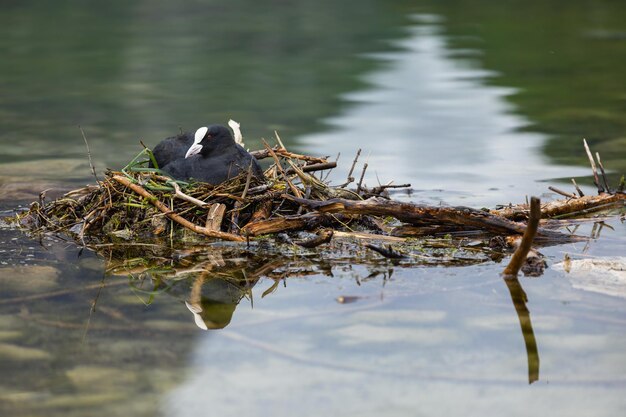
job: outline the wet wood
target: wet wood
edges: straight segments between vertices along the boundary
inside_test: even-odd
[[[400,243],[401,242],[406,242],[406,239],[400,237],[377,234],[364,232],[352,232],[334,231],[334,238],[342,238],[349,239],[366,240],[364,241],[370,240],[392,242]]]
[[[257,206],[253,212],[250,221],[250,223],[258,222],[259,221],[268,219],[270,217],[273,206],[273,203],[271,199],[260,201]]]
[[[527,226],[520,243],[503,273],[506,276],[516,277],[525,260],[528,253],[531,248],[532,243],[538,231],[539,220],[541,219],[541,213],[540,200],[532,196],[530,204],[531,205],[530,214]]]
[[[219,231],[221,227],[226,210],[226,205],[219,203],[213,203],[209,208],[206,221],[205,226],[208,230]]]
[[[322,213],[338,213],[356,215],[366,214],[384,216],[391,216],[406,223],[415,224],[420,224],[426,221],[475,227],[475,228],[499,234],[523,234],[526,229],[525,225],[487,212],[465,207],[442,207],[400,202],[377,197],[361,201],[355,201],[344,199],[333,199],[325,201],[310,200],[283,195],[286,198]],[[538,229],[538,237],[545,239],[559,241],[572,241],[572,236],[548,230]]]
[[[599,195],[578,197],[578,198],[567,200],[558,200],[546,203],[541,208],[543,218],[549,218],[566,215],[574,216],[580,214],[585,214],[593,211],[593,209],[604,209],[613,205],[618,206],[623,205],[626,201],[626,195],[621,193],[609,194],[604,193]],[[524,204],[489,211],[493,214],[514,220],[520,220],[528,218],[529,211],[528,205]]]
[[[371,244],[367,244],[364,246],[378,253],[386,258],[393,259],[402,259],[406,258],[406,255],[396,251],[389,245],[387,247],[379,246]]]
[[[308,213],[300,216],[288,216],[275,218],[267,220],[250,223],[243,227],[241,231],[243,235],[256,236],[295,230],[310,230],[322,226],[328,226],[335,223],[335,218],[330,215],[319,213]]]
[[[440,236],[450,234],[456,235],[455,236],[484,234],[484,232],[474,227],[467,227],[460,225],[421,225],[419,226],[406,224],[404,225],[394,227],[389,230],[390,235],[400,237],[412,237],[435,236]]]

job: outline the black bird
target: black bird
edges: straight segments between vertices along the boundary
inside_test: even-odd
[[[194,142],[194,134],[191,132],[186,132],[165,139],[155,146],[152,151],[159,168],[163,168],[171,162],[177,159],[184,159],[187,151]],[[152,161],[149,167],[153,167]]]
[[[161,169],[176,179],[185,181],[192,179],[216,185],[251,169],[254,176],[263,180],[263,172],[256,159],[243,148],[235,142],[228,128],[218,125],[199,128],[193,136],[193,140],[190,146],[183,152],[189,141],[190,134],[186,134],[173,138],[169,138],[157,146],[155,151],[163,144],[158,153],[164,152],[156,159]],[[162,166],[158,160],[169,161]]]

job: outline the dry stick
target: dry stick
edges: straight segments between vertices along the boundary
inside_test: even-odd
[[[361,190],[364,177],[366,171],[368,167],[368,163],[366,162],[363,166],[363,168],[359,182],[357,186],[356,193],[359,194]]]
[[[372,194],[379,194],[383,192],[385,190],[390,188],[392,189],[407,188],[411,187],[411,184],[407,183],[408,184],[403,184],[395,185],[391,184],[381,185],[377,187],[372,188],[371,191]]]
[[[574,178],[571,179],[571,180],[576,190],[580,197],[584,197],[584,194],[576,182]]]
[[[604,168],[600,158],[600,154],[597,152],[596,153],[596,157],[601,173],[603,181],[605,187],[607,192],[610,193],[610,187],[609,187]]]
[[[250,184],[252,176],[252,160],[251,162],[248,171],[245,185],[241,197],[241,201],[235,202],[234,207],[231,218],[231,231],[235,231],[238,227],[240,209],[243,203],[242,202],[245,198],[247,194]]]
[[[321,163],[301,166],[300,169],[304,172],[310,172],[331,169],[335,168],[338,164],[335,162],[327,162],[325,163]],[[295,173],[297,172],[292,168],[291,168],[285,172],[290,175]]]
[[[112,179],[134,191],[134,192],[147,199],[152,204],[169,218],[182,226],[202,235],[209,237],[242,242],[245,238],[233,234],[219,231],[214,231],[197,225],[185,219],[171,211],[169,207],[160,201],[154,196],[142,187],[137,184],[132,183],[132,181],[125,177],[116,174]]]
[[[541,214],[540,199],[536,197],[531,197],[530,206],[530,213],[526,229],[519,246],[516,250],[507,266],[503,271],[503,275],[515,277],[518,273],[523,264],[530,249],[534,238],[537,233],[539,222],[541,218]]]
[[[270,153],[274,160],[277,168],[284,178],[294,195],[298,197],[302,197],[302,194],[300,192],[293,184],[289,179],[288,176],[283,169],[277,156],[275,152],[271,148],[267,142],[263,138],[262,140],[263,144]]]
[[[604,190],[601,185],[598,176],[595,162],[592,155],[588,145],[586,141],[586,139],[583,139],[584,146],[591,166],[594,178],[594,183],[598,189],[598,193],[600,193],[604,192]]]
[[[208,203],[202,201],[183,193],[180,189],[180,186],[175,182],[171,182],[172,185],[175,191],[175,196],[183,200],[187,201],[200,207],[205,207]]]
[[[574,198],[572,199],[578,198],[575,194],[566,192],[556,188],[557,187],[549,186],[548,189],[556,193],[566,197],[569,198]]]
[[[314,157],[311,156],[293,153],[279,147],[280,146],[276,146],[270,149],[276,153],[281,156],[292,159],[296,159],[308,162],[319,163],[324,163],[328,161],[324,158]],[[272,156],[268,149],[261,149],[263,150],[250,151],[249,153],[258,160],[267,158]]]
[[[278,143],[281,148],[281,149],[286,150],[286,148],[282,142],[277,132],[278,131],[274,131],[275,136]]]
[[[358,149],[349,172],[348,175],[346,183],[343,184],[339,187],[344,188],[351,183],[355,181],[355,179],[352,175],[359,157],[361,153],[361,149]]]
[[[331,173],[333,168],[330,168],[324,176],[322,178],[322,174],[320,174],[320,179],[322,182],[326,182]],[[335,166],[336,166],[341,155],[341,153],[339,152],[334,162],[335,162]]]
[[[79,124],[79,130],[80,130],[86,146],[87,154],[91,170],[94,177],[99,187],[100,187],[100,185],[96,172],[95,168],[93,164],[91,155],[90,150],[86,136],[81,126]]]

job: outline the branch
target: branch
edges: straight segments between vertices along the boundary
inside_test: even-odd
[[[534,238],[538,230],[538,226],[541,215],[540,199],[532,196],[531,201],[530,215],[527,226],[519,246],[513,255],[509,263],[505,269],[502,275],[516,277],[531,247]]]
[[[219,231],[214,231],[197,225],[172,212],[169,207],[160,201],[154,196],[139,185],[133,183],[127,178],[116,174],[112,179],[134,191],[134,192],[147,199],[152,204],[169,218],[182,226],[202,235],[209,237],[232,241],[244,241],[243,237],[232,234]]]

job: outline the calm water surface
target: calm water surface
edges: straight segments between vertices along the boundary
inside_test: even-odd
[[[0,16],[0,46],[7,58],[0,61],[0,215],[36,199],[40,189],[65,190],[91,181],[78,124],[85,128],[98,169],[123,166],[139,149],[138,139],[152,144],[178,130],[235,118],[242,123],[247,144],[254,149],[277,128],[290,149],[340,157],[333,179],[341,182],[358,147],[368,165],[366,183],[411,182],[414,192],[396,197],[414,201],[479,207],[524,200],[527,194],[550,199],[547,184],[572,177],[589,184],[579,142],[584,135],[612,169],[623,172],[626,153],[623,116],[626,93],[621,69],[626,59],[626,8],[619,2],[542,2],[468,5],[463,2],[358,1],[261,5],[244,0],[176,5],[165,2],[110,2],[96,10],[79,2],[8,2]],[[541,249],[550,264],[543,277],[504,281],[499,275],[503,265],[487,259],[466,267],[433,267],[416,260],[391,263],[338,240],[320,253],[256,243],[248,249],[226,244],[152,245],[121,251],[102,246],[97,254],[56,237],[30,238],[5,223],[0,224],[0,410],[1,416],[240,415],[525,415],[616,416],[626,407],[626,278],[623,271],[626,234],[622,215],[603,224],[583,223],[575,233],[593,238],[586,242]],[[594,64],[583,77],[577,69],[582,57]],[[561,265],[566,253],[575,261],[569,273]]]

